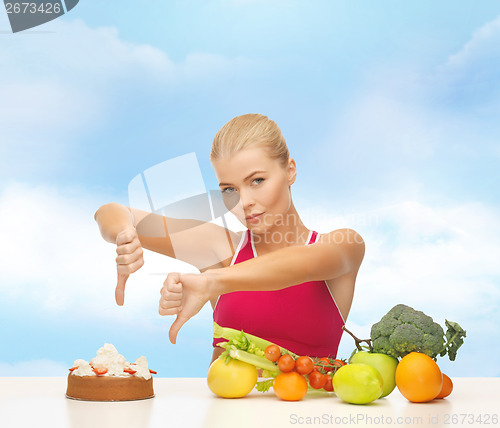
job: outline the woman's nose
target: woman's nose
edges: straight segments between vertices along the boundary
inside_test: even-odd
[[[239,196],[240,198],[240,203],[242,207],[244,210],[255,205],[255,202],[251,194],[251,192],[245,191],[240,190]]]

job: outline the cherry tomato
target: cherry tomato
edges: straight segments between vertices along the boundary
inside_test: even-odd
[[[312,359],[308,356],[301,356],[296,360],[295,364],[295,368],[297,372],[303,375],[306,375],[312,372],[314,368],[314,363]]]
[[[278,368],[283,372],[289,372],[293,370],[295,366],[295,361],[291,355],[286,354],[281,356],[278,360]]]
[[[277,362],[281,355],[281,351],[278,345],[270,345],[266,347],[265,351],[265,355],[267,359],[273,362]]]
[[[332,364],[334,368],[335,367],[339,368],[347,364],[346,362],[340,359],[334,359]]]
[[[323,387],[326,391],[330,391],[330,392],[334,390],[332,382],[332,376],[327,374],[328,375],[324,375],[326,379],[326,382],[324,386]]]
[[[312,388],[319,389],[323,388],[327,382],[326,375],[324,375],[318,371],[314,370],[308,375],[309,379],[309,383]]]
[[[322,373],[325,373],[331,370],[333,368],[330,366],[330,362],[328,358],[327,357],[318,358],[315,364],[314,370],[316,370]]]

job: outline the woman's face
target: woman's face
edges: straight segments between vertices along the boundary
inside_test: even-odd
[[[286,221],[286,216],[291,204],[291,198],[289,187],[295,180],[296,171],[294,162],[291,158],[286,168],[277,160],[270,158],[266,150],[261,147],[254,147],[238,151],[229,157],[216,159],[212,162],[219,184],[225,204],[240,221],[245,226],[257,234],[265,232],[280,222]]]

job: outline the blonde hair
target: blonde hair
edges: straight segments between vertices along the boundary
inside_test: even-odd
[[[266,116],[259,114],[245,114],[234,118],[225,124],[217,133],[213,141],[210,156],[210,161],[223,157],[228,157],[233,154],[254,144],[259,144],[268,150],[270,157],[281,162],[283,167],[287,164],[289,157],[289,151],[285,140],[278,125]]]

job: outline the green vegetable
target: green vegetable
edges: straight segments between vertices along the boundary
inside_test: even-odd
[[[444,356],[448,352],[449,359],[454,362],[458,348],[464,343],[463,337],[466,337],[466,331],[462,329],[458,323],[445,320],[445,324],[447,328],[446,337],[447,342],[446,343],[443,350],[441,351],[440,356]]]
[[[402,357],[414,351],[421,352],[435,359],[438,355],[443,356],[448,354],[450,360],[455,360],[457,350],[463,343],[466,332],[457,323],[445,321],[448,329],[445,342],[443,328],[429,316],[423,313],[403,304],[399,304],[394,307],[376,323],[371,327],[371,344],[374,352],[387,354],[397,358]]]
[[[214,331],[213,338],[222,338],[227,339],[230,343],[238,349],[244,350],[253,353],[264,356],[264,352],[267,346],[275,344],[274,343],[254,335],[230,328],[220,326],[214,322]],[[284,348],[280,347],[281,354],[288,354],[296,358],[299,356]],[[217,346],[226,347],[225,343],[221,343]],[[259,352],[260,349],[262,353]]]
[[[262,380],[264,381],[258,381],[255,388],[260,392],[266,392],[272,387],[274,382],[274,378],[270,378],[272,379]]]
[[[264,370],[266,376],[276,376],[280,371],[276,364],[266,358],[264,350],[262,346],[266,347],[272,343],[259,337],[229,328],[223,328],[214,323],[214,337],[218,338],[222,337],[228,341],[217,344],[226,350],[221,354],[219,358],[223,359],[227,362],[232,359],[236,359],[253,365],[259,369]]]
[[[274,378],[281,372],[276,364],[272,362],[265,357],[265,349],[270,345],[275,345],[275,344],[262,338],[240,331],[230,328],[220,326],[214,322],[214,338],[223,338],[228,341],[217,345],[226,349],[219,357],[227,362],[232,359],[236,359],[253,365],[258,368],[263,370],[262,377],[269,377],[270,379],[259,381],[256,385],[256,389],[261,392],[267,392],[273,384]],[[281,354],[289,354],[295,359],[299,356],[284,348],[280,347]]]
[[[266,370],[270,373],[279,374],[280,372],[279,368],[275,364],[263,357],[244,351],[238,349],[230,348],[229,353],[230,358],[236,359],[243,362],[253,365],[259,369]]]

